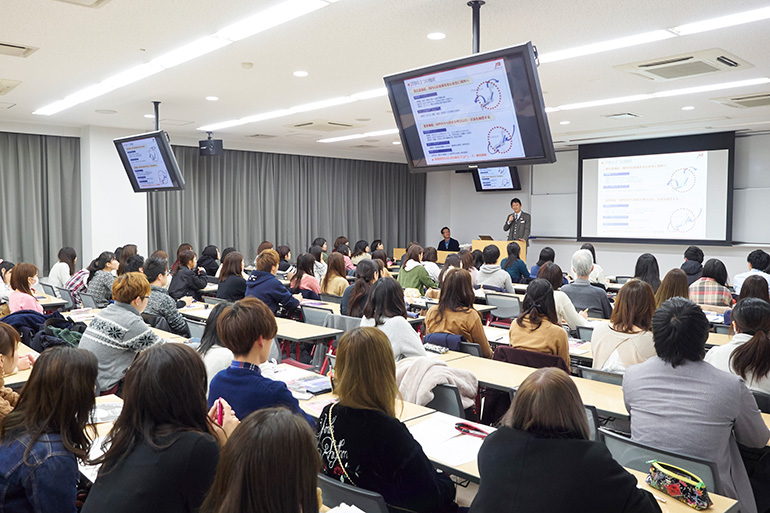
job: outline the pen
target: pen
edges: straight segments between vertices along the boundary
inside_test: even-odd
[[[486,432],[470,424],[466,423],[457,423],[454,428],[462,433],[481,438],[485,438],[489,433]]]
[[[217,401],[217,422],[221,427],[223,424],[223,409],[221,399],[220,397]]]

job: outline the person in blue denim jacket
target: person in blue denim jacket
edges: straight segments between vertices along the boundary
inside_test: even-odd
[[[0,432],[0,511],[19,513],[59,513],[76,511],[76,498],[79,475],[77,460],[87,461],[92,441],[85,431],[95,402],[94,393],[98,368],[96,356],[86,350],[67,347],[48,348],[38,359],[16,407],[4,420]]]

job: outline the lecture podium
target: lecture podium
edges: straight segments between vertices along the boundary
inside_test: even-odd
[[[519,258],[526,263],[526,257],[527,247],[525,242],[518,241],[498,240],[472,240],[472,251],[478,250],[483,251],[484,248],[489,245],[496,245],[500,250],[500,257],[496,263],[499,265],[503,258],[507,258],[507,247],[510,242],[516,242],[520,248]]]

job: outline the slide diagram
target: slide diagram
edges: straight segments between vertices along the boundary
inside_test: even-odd
[[[604,158],[598,160],[598,203],[597,236],[632,238],[693,239],[706,238],[707,184],[708,158],[705,152],[696,152]]]
[[[130,164],[135,177],[138,184],[141,189],[163,188],[171,185],[169,175],[162,158],[160,151],[154,138],[147,138],[123,143],[124,148],[129,159]]]
[[[510,174],[510,169],[507,167],[497,167],[495,168],[490,168],[478,169],[478,175],[483,190],[507,189],[512,187],[512,182]]]
[[[426,162],[430,165],[485,161],[525,156],[513,100],[503,58],[405,80],[405,84]]]

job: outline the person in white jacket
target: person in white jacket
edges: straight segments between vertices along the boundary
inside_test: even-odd
[[[77,260],[77,255],[75,250],[70,247],[62,247],[57,254],[58,262],[52,266],[48,278],[48,283],[57,288],[65,288],[66,284],[75,272]]]
[[[546,279],[551,285],[554,291],[554,299],[559,320],[567,323],[572,331],[576,330],[578,326],[587,326],[591,324],[587,319],[588,310],[578,313],[571,300],[567,294],[560,290],[563,280],[563,273],[560,267],[552,262],[547,262],[540,267],[538,274],[538,278]]]
[[[382,278],[375,283],[369,294],[369,299],[363,311],[360,327],[376,327],[386,334],[391,344],[396,361],[409,357],[427,355],[419,336],[406,319],[406,310],[403,290],[398,282],[392,278]]]

